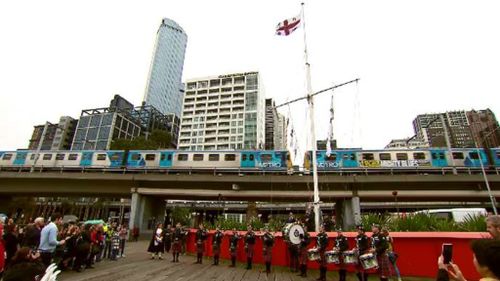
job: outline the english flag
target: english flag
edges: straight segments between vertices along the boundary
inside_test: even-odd
[[[299,14],[298,16],[291,18],[285,20],[279,23],[276,27],[276,35],[284,36],[288,36],[289,35],[299,27],[301,22],[301,18]]]

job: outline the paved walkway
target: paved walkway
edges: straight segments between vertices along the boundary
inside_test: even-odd
[[[165,255],[163,260],[151,260],[149,255],[146,251],[148,241],[128,242],[126,249],[126,257],[115,261],[106,260],[96,264],[94,269],[87,269],[80,273],[70,271],[61,273],[58,280],[91,281],[135,281],[139,280],[158,281],[166,280],[171,281],[181,280],[220,281],[260,280],[287,281],[306,281],[315,280],[319,275],[318,270],[310,270],[308,273],[309,277],[305,278],[300,277],[293,273],[289,272],[288,268],[278,267],[273,268],[273,272],[267,276],[262,265],[254,265],[254,269],[245,271],[244,264],[240,264],[235,268],[228,267],[228,261],[222,259],[219,266],[212,266],[210,258],[205,258],[202,265],[194,264],[196,258],[190,255],[180,256],[180,263],[170,263],[172,258],[170,254]],[[328,280],[339,280],[335,272],[328,272]],[[357,280],[354,275],[349,275],[348,280]],[[379,280],[373,276],[369,280]]]

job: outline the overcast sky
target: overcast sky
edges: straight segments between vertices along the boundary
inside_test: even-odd
[[[301,28],[288,37],[274,36],[274,29],[277,22],[300,13],[300,1],[239,1],[196,1],[192,0],[174,1],[26,1],[3,1],[0,5],[0,150],[26,148],[34,126],[48,121],[57,122],[60,116],[67,115],[77,118],[83,109],[107,106],[114,94],[119,94],[138,105],[142,101],[156,33],[162,17],[168,17],[179,23],[188,34],[188,40],[183,79],[236,72],[261,71],[267,97],[276,98],[277,104],[304,94],[303,41]],[[496,114],[500,114],[500,1],[426,1],[389,1],[348,1],[306,1],[306,28],[314,91],[356,78],[361,78],[359,85],[348,86],[335,92],[335,135],[341,147],[383,148],[391,139],[413,136],[412,121],[420,113],[491,108]],[[316,98],[316,126],[318,139],[327,138],[330,92]],[[291,112],[295,130],[305,137],[305,102],[280,110],[287,115]]]

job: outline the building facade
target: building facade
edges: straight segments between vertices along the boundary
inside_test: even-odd
[[[286,118],[281,114],[277,112],[274,101],[271,99],[266,99],[265,102],[265,150],[285,150],[287,145],[287,136],[286,129],[287,131],[286,122]]]
[[[429,147],[427,143],[421,140],[417,139],[406,138],[404,139],[395,139],[391,140],[389,144],[385,146],[385,149],[411,149],[424,148]]]
[[[498,122],[493,112],[489,108],[484,110],[472,110],[467,112],[467,116],[470,126],[473,137],[475,141],[479,147],[486,147],[491,148],[496,147],[500,147],[500,130]]]
[[[178,148],[182,150],[221,150],[264,149],[265,140],[264,136],[265,130],[265,102],[259,72],[246,72],[193,79],[186,81],[186,85]]]
[[[426,143],[431,147],[446,147],[447,145],[445,135],[445,126],[447,131],[451,147],[466,148],[475,147],[474,142],[469,125],[468,119],[465,111],[449,111],[451,112],[418,115],[416,119],[413,122],[414,130],[417,138]],[[444,125],[442,122],[440,116],[442,115],[444,119]]]
[[[73,137],[75,133],[76,126],[78,121],[68,116],[62,116],[57,124],[53,124],[49,123],[42,143],[41,150],[69,150],[71,147]],[[40,143],[43,132],[45,128],[45,124],[35,126],[30,140],[28,149],[33,150],[37,150]]]
[[[153,106],[165,115],[173,113],[179,116],[181,115],[183,94],[182,75],[185,53],[187,42],[187,36],[185,32],[177,23],[170,19],[164,18],[158,30],[146,88],[144,100],[145,104]]]

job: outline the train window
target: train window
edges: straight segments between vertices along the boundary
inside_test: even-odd
[[[16,160],[25,160],[27,155],[28,154],[17,154],[16,156]]]
[[[445,160],[445,157],[444,152],[440,152],[442,153],[439,153],[439,159],[444,160]]]
[[[43,160],[51,160],[52,158],[52,154],[44,154],[43,156]]]
[[[247,159],[247,155],[246,154],[242,154],[242,161],[246,161]]]
[[[496,158],[499,159],[500,159],[500,151],[497,151],[496,154]]]
[[[219,161],[219,154],[209,154],[209,161]]]
[[[479,159],[479,156],[477,152],[470,152],[469,155],[471,159]]]
[[[77,160],[78,156],[78,154],[70,154],[69,153],[68,160],[73,160],[71,161]]]
[[[408,160],[408,154],[406,153],[396,153],[396,156],[397,160]]]
[[[137,161],[141,159],[141,155],[137,153],[136,154],[132,154],[131,156],[131,160],[133,161]]]
[[[12,154],[4,154],[2,158],[2,160],[11,160],[12,156]]]
[[[164,161],[166,157],[166,155],[162,153],[160,156],[160,161]]]
[[[181,161],[187,161],[188,159],[188,154],[180,154],[176,157],[179,158],[176,160]]]
[[[253,154],[250,154],[249,156],[249,160],[252,161],[254,161],[255,158]]]
[[[329,155],[325,155],[325,160],[328,161],[336,161],[337,157],[337,155],[335,154],[331,154],[328,156]]]
[[[454,152],[452,153],[453,159],[464,159],[464,154],[461,152]]]
[[[36,156],[36,154],[31,154],[30,159],[30,160],[34,160]]]
[[[204,157],[204,155],[202,154],[194,154],[193,157],[193,161],[203,161]]]
[[[391,160],[391,154],[389,153],[380,153],[379,155],[379,159],[382,160]]]
[[[272,155],[270,154],[262,154],[260,155],[261,161],[267,162],[272,161]]]
[[[235,161],[236,157],[236,155],[234,154],[225,154],[224,159],[226,161]],[[251,156],[250,158],[252,158]]]
[[[168,161],[171,161],[172,159],[172,154],[169,154],[167,158]]]
[[[56,154],[56,160],[64,160],[65,158],[65,154],[59,153],[60,154]]]
[[[363,160],[374,160],[374,156],[373,153],[363,153],[362,156]]]
[[[102,161],[106,160],[106,154],[97,154],[97,161]]]
[[[416,152],[418,153],[413,153],[413,158],[416,160],[425,160],[425,154],[421,152]]]
[[[145,160],[148,161],[153,161],[155,160],[155,156],[157,155],[154,154],[146,154],[145,156]]]

